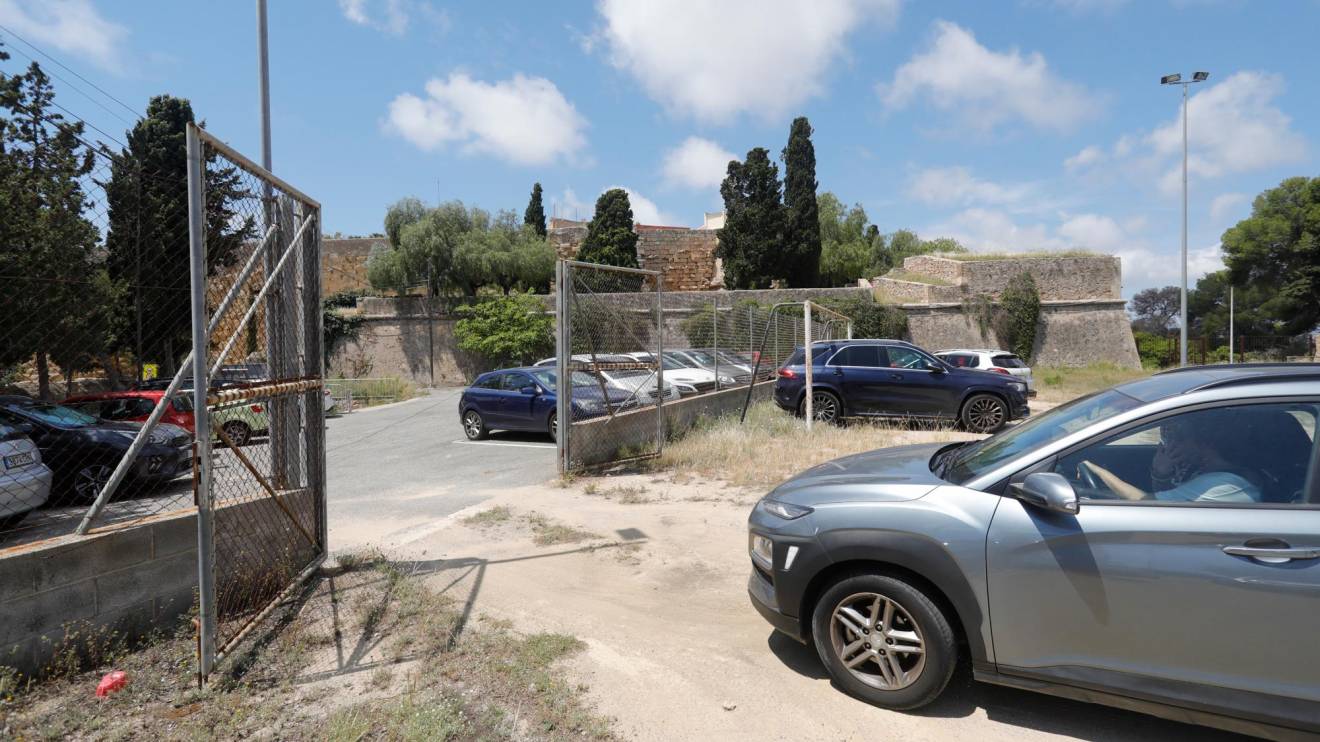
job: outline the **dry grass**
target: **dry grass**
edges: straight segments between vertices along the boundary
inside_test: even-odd
[[[916,272],[907,271],[902,269],[893,269],[883,277],[895,280],[940,286],[948,286],[952,284],[945,279]]]
[[[512,517],[512,510],[506,506],[497,506],[474,514],[463,519],[462,522],[467,525],[480,527],[508,522]]]
[[[840,427],[817,424],[809,434],[802,420],[780,410],[769,401],[751,407],[745,424],[740,425],[737,416],[729,416],[694,429],[681,439],[668,443],[654,466],[670,471],[679,479],[691,477],[722,480],[734,485],[761,487],[777,484],[809,467],[846,455],[885,447],[919,442],[964,440],[979,437],[948,427],[882,424],[859,421]]]
[[[1060,403],[1125,382],[1149,376],[1153,371],[1147,370],[1122,368],[1112,364],[1094,364],[1077,368],[1051,367],[1034,367],[1033,371],[1038,397],[1042,402]]]
[[[537,513],[526,515],[525,520],[532,530],[534,543],[541,546],[576,543],[601,537],[597,534],[558,522]]]
[[[561,679],[557,662],[584,647],[576,638],[557,634],[519,635],[500,622],[465,622],[460,601],[433,592],[408,564],[393,563],[376,554],[340,556],[353,568],[328,571],[311,584],[306,594],[284,604],[249,644],[224,663],[205,690],[196,689],[194,677],[194,639],[186,624],[176,634],[94,668],[24,686],[0,702],[0,739],[396,739],[439,740],[468,739],[613,739],[608,720],[595,715],[583,702],[583,688]],[[98,678],[112,668],[128,672],[129,685],[106,699],[91,698]],[[370,648],[361,658],[354,648]]]

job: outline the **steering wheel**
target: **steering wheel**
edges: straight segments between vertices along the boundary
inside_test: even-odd
[[[1083,461],[1078,463],[1076,467],[1076,471],[1078,482],[1088,489],[1102,492],[1108,490],[1108,487],[1103,484],[1095,474],[1093,470]]]

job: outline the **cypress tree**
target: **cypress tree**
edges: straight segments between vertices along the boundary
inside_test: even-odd
[[[768,289],[774,279],[784,277],[777,269],[777,264],[783,253],[784,209],[781,199],[781,186],[777,168],[764,148],[755,148],[748,152],[745,162],[730,161],[721,189],[726,215],[725,225],[719,232],[717,254],[723,262],[725,286],[732,289]]]
[[[532,226],[540,237],[545,237],[547,233],[546,220],[542,202],[542,186],[538,181],[533,187],[528,205],[525,212],[523,220],[524,224]]]
[[[638,237],[634,229],[634,218],[627,192],[618,188],[605,191],[597,200],[594,215],[588,227],[588,233],[577,255],[579,261],[624,267],[638,267],[636,248]]]
[[[818,284],[821,242],[817,200],[816,160],[811,137],[813,131],[806,117],[798,117],[792,122],[788,142],[781,155],[784,165],[784,202],[787,212],[785,221],[782,259],[776,261],[775,276],[786,280],[790,288],[813,287]]]

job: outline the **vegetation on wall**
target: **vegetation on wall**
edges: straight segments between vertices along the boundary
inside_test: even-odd
[[[1000,297],[1000,311],[996,317],[995,328],[996,335],[1007,348],[1023,359],[1029,362],[1033,354],[1035,341],[1040,318],[1041,300],[1034,280],[1029,273],[1023,272],[1010,279]]]
[[[853,322],[853,338],[892,339],[903,339],[907,336],[908,328],[907,315],[900,309],[891,305],[858,297],[831,298],[820,301],[821,305],[839,312],[851,318]]]
[[[364,320],[359,315],[342,312],[341,310],[354,308],[361,292],[343,291],[324,297],[322,321],[323,331],[323,353],[327,366],[336,349],[343,343],[356,340]]]
[[[458,310],[462,318],[455,323],[454,333],[459,349],[482,357],[492,367],[530,364],[555,352],[554,319],[541,302],[529,295],[516,293],[506,296],[490,297]]]
[[[962,300],[961,306],[964,317],[975,322],[982,341],[989,341],[991,329],[994,325],[998,311],[991,297],[983,292],[972,295],[965,295]]]

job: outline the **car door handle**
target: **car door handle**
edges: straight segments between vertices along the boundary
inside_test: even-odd
[[[1239,546],[1225,546],[1221,551],[1230,555],[1272,560],[1315,559],[1320,558],[1320,548],[1301,547],[1297,548],[1287,547],[1278,548]]]
[[[900,381],[903,379],[903,375],[898,373],[892,373],[891,371],[890,376],[892,380]]]

